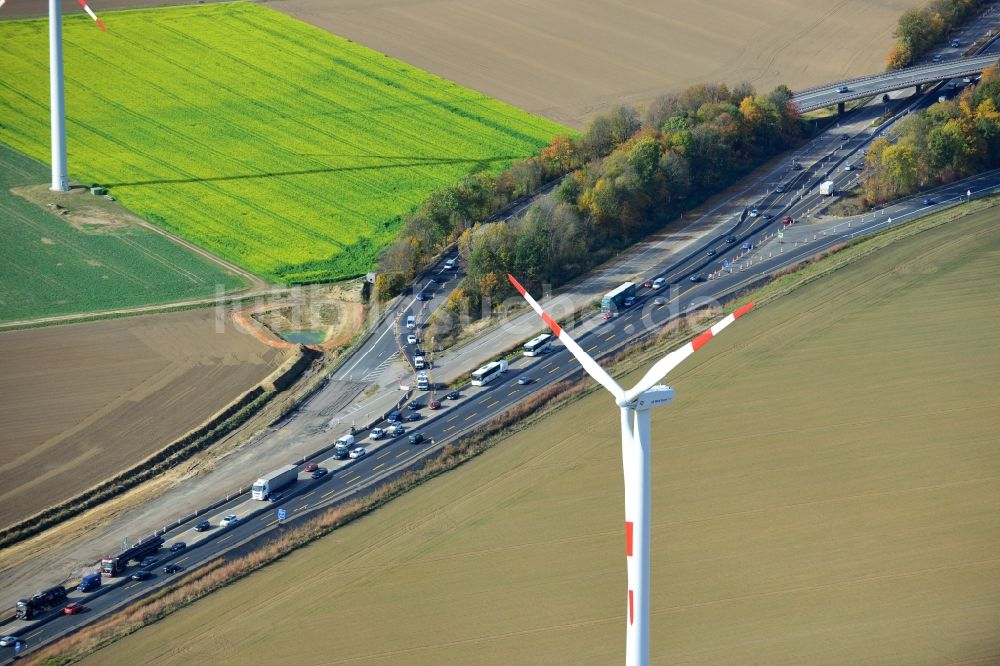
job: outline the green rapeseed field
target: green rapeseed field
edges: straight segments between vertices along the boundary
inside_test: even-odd
[[[69,168],[72,179],[106,184],[124,205],[142,216],[260,275],[284,282],[315,282],[335,279],[368,271],[379,250],[394,238],[401,218],[434,191],[476,170],[498,170],[514,159],[533,153],[565,128],[259,5],[232,3],[103,13],[108,32],[102,33],[85,14],[65,16],[64,29]],[[47,21],[0,22],[0,141],[37,158],[49,160]]]

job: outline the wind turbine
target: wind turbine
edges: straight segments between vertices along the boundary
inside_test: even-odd
[[[50,115],[51,137],[52,177],[50,189],[54,191],[68,191],[66,139],[62,44],[61,11],[60,0],[49,0],[49,41],[50,63]],[[77,0],[80,5],[105,33],[106,27],[91,9],[84,0]],[[0,8],[5,4],[6,0],[0,0]]]
[[[622,444],[625,496],[625,529],[628,590],[626,612],[626,666],[647,666],[649,659],[649,594],[651,502],[650,409],[670,403],[675,395],[671,387],[658,384],[675,366],[700,348],[723,329],[752,308],[754,303],[747,303],[656,363],[632,390],[626,391],[549,316],[515,278],[508,274],[508,279],[589,374],[613,395],[621,413]]]

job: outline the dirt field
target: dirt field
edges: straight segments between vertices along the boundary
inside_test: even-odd
[[[1000,231],[991,210],[900,242],[756,312],[689,360],[671,379],[679,398],[654,416],[653,663],[982,664],[1000,662],[1000,456],[996,444],[1000,340],[995,333],[999,298],[991,268],[1000,257]],[[574,404],[463,467],[426,484],[371,515],[92,657],[89,664],[129,664],[141,653],[145,663],[458,664],[620,664],[623,652],[624,571],[619,433],[612,401],[600,392]]]
[[[0,470],[0,524],[7,525],[77,493],[139,461],[202,422],[267,375],[282,361],[286,352],[263,344],[229,324],[216,334],[214,310],[208,309],[4,333],[0,334],[0,423],[4,424]]]
[[[571,127],[582,128],[588,116],[623,102],[636,103],[701,82],[748,80],[762,90],[784,83],[796,89],[883,70],[897,20],[905,9],[923,4],[922,0],[845,0],[833,3],[815,0],[797,2],[725,0],[704,3],[681,0],[560,0],[539,3],[516,0],[282,0],[265,4],[454,81]]]

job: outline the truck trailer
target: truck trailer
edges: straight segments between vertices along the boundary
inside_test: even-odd
[[[832,196],[835,192],[835,186],[833,180],[828,180],[821,183],[819,189],[819,193],[824,196]]]
[[[67,596],[67,592],[65,588],[61,586],[56,586],[38,593],[27,599],[21,599],[16,602],[16,618],[24,620],[30,620],[38,614],[55,607],[63,602]]]
[[[298,476],[298,470],[296,465],[286,465],[259,478],[255,481],[252,487],[252,498],[255,500],[269,500],[270,494],[294,482]]]
[[[129,562],[133,560],[138,561],[157,552],[164,542],[163,536],[154,535],[137,543],[120,554],[103,558],[101,562],[101,573],[108,577],[114,577],[123,573]]]
[[[618,311],[624,307],[630,306],[634,301],[636,293],[636,285],[632,282],[626,282],[605,295],[602,299],[601,304],[601,308],[602,314],[605,319],[610,319],[617,315]]]
[[[101,584],[101,573],[95,573],[89,574],[83,577],[80,583],[77,587],[77,591],[85,592],[99,588]]]

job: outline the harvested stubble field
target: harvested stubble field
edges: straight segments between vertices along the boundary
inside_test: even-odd
[[[265,345],[227,322],[224,332],[218,334],[212,310],[200,310],[12,332],[0,334],[0,421],[4,426],[0,444],[0,525],[8,525],[83,491],[137,463],[206,420],[266,376],[284,360],[286,351]]]
[[[498,171],[513,160],[534,153],[565,128],[264,7],[246,2],[103,13],[109,32],[103,33],[88,20],[67,21],[64,30],[70,175],[84,182],[102,182],[131,211],[255,273],[286,282],[328,281],[369,271],[379,251],[396,236],[400,216],[420,204],[430,193],[476,170]],[[0,141],[42,160],[49,152],[46,20],[0,22],[0,116]]]
[[[675,404],[654,414],[653,663],[921,664],[996,663],[1000,658],[1000,454],[996,444],[1000,339],[995,333],[1000,300],[992,269],[1000,257],[1000,232],[993,209],[914,235],[754,312],[681,366],[671,380],[679,392]],[[94,655],[88,663],[129,664],[141,653],[145,663],[620,664],[623,653],[624,572],[620,454],[616,410],[602,391],[569,405],[474,460],[255,574]]]
[[[152,304],[214,295],[218,286],[227,291],[243,285],[243,280],[158,233],[127,220],[118,220],[106,213],[111,203],[80,191],[59,195],[46,193],[45,198],[61,201],[67,211],[73,210],[73,216],[59,216],[11,191],[46,182],[50,179],[49,168],[0,144],[0,274],[0,321],[13,321],[39,317]]]
[[[589,116],[622,103],[638,103],[700,83],[749,81],[762,90],[784,83],[794,90],[880,71],[893,41],[892,34],[900,14],[908,8],[926,4],[921,0],[845,0],[833,3],[816,0],[781,1],[776,0],[692,2],[688,0],[552,0],[540,3],[514,0],[282,0],[269,6],[459,83],[561,123],[581,129]]]

